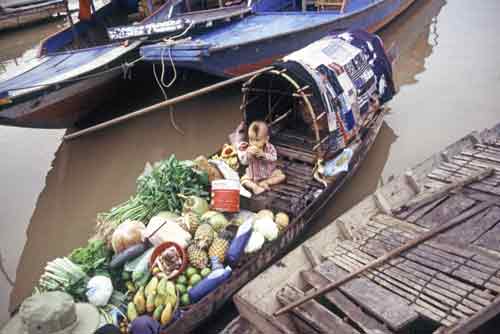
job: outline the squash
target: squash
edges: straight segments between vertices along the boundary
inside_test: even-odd
[[[127,220],[118,226],[113,233],[112,238],[112,246],[115,253],[119,253],[123,251],[131,246],[142,243],[142,234],[146,227],[143,223],[139,221],[135,221]]]

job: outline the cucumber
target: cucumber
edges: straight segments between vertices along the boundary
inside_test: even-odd
[[[145,252],[148,247],[149,246],[145,243],[141,243],[130,247],[120,253],[114,255],[109,265],[110,269],[117,269],[126,263],[126,262],[136,258]]]

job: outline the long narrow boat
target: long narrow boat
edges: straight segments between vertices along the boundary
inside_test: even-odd
[[[43,20],[59,14],[65,11],[66,7],[63,0],[46,0],[44,1],[25,1],[9,3],[0,5],[0,31],[8,29],[20,27],[27,24]]]
[[[208,26],[217,26],[235,18],[244,17],[249,10],[246,6],[237,6],[223,10],[211,9],[185,13],[185,8],[179,8],[178,2],[167,0],[157,8],[152,8],[146,18],[140,19],[144,14],[137,13],[137,8],[131,7],[124,1],[112,1],[95,11],[89,20],[81,20],[43,40],[38,47],[37,57],[0,76],[0,124],[30,127],[51,128],[63,128],[72,126],[91,112],[109,95],[116,79],[127,74],[133,61],[139,57],[137,49],[143,41],[149,38],[167,37],[183,31],[201,29],[206,30]]]
[[[279,263],[265,271],[236,294],[234,300],[241,316],[222,333],[351,333],[368,332],[389,334],[414,332],[437,333],[494,333],[499,320],[489,321],[500,314],[500,281],[497,276],[500,269],[500,123],[487,130],[471,133],[386,183],[284,257]],[[273,315],[278,309],[309,292],[340,280],[362,268],[368,269],[330,292],[280,316]],[[372,266],[380,259],[387,260],[376,266]],[[386,258],[392,251],[394,256]]]
[[[203,33],[193,33],[191,39],[174,44],[162,42],[141,47],[141,54],[145,61],[156,63],[173,60],[176,67],[193,69],[219,76],[227,77],[246,73],[267,65],[277,59],[329,34],[350,29],[361,29],[373,32],[377,31],[397,16],[412,4],[415,0],[365,0],[323,1],[317,0],[312,2],[304,1],[302,11],[294,0],[261,0],[252,5],[252,14],[237,22]]]
[[[243,201],[240,207],[253,211],[268,209],[274,212],[283,211],[290,215],[290,223],[277,239],[267,244],[258,252],[242,259],[234,269],[231,278],[198,302],[183,310],[180,318],[167,328],[168,333],[188,333],[212,315],[240,288],[283,254],[287,252],[304,231],[315,216],[335,193],[349,180],[359,167],[375,140],[382,124],[385,110],[370,104],[368,94],[378,94],[382,103],[391,98],[394,93],[390,66],[384,53],[380,40],[376,37],[363,32],[354,32],[344,36],[348,42],[340,38],[325,38],[287,57],[283,63],[275,64],[272,69],[253,77],[244,84],[242,106],[244,123],[248,125],[255,120],[264,120],[271,124],[271,142],[276,148],[278,155],[278,164],[287,177],[283,184],[272,186],[271,190]],[[325,180],[318,178],[317,167],[323,161],[335,161],[350,151],[347,170]],[[347,139],[347,120],[352,109],[342,111],[339,102],[343,98],[360,106],[361,113],[356,119],[358,126],[357,135]],[[331,100],[329,91],[340,82],[343,92]],[[358,91],[357,100],[350,100],[348,95]],[[376,58],[372,70],[368,63]],[[351,52],[348,57],[341,50]],[[359,67],[347,69],[355,63]],[[375,50],[370,51],[369,46],[374,46]]]

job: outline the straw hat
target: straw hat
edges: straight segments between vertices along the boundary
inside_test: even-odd
[[[18,313],[10,320],[1,331],[1,334],[91,334],[98,328],[100,321],[100,316],[98,311],[93,305],[85,303],[75,303],[73,299],[69,294],[58,291],[53,291],[34,295],[28,298],[22,303]]]

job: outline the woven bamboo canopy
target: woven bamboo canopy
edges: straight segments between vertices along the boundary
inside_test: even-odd
[[[324,144],[329,136],[325,105],[316,82],[312,76],[298,62],[288,61],[274,65],[273,69],[253,76],[242,86],[243,98],[241,108],[244,120],[247,126],[255,120],[265,120],[271,127],[271,134],[284,128],[301,130],[305,136],[310,136],[315,143],[314,148],[318,158],[322,158],[324,154]]]

